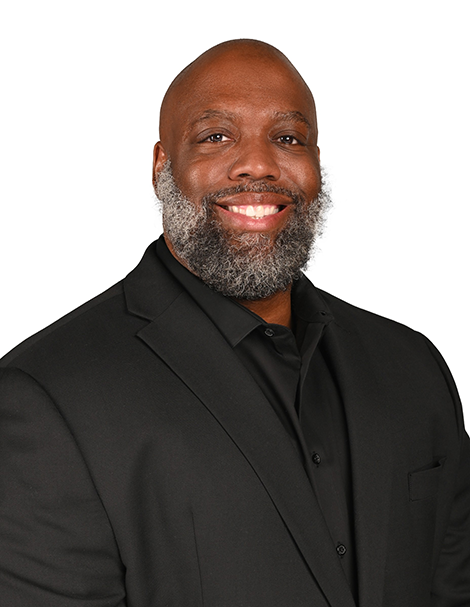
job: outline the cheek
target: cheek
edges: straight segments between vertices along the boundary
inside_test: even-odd
[[[181,190],[188,198],[198,201],[202,199],[206,194],[211,193],[227,185],[224,181],[224,175],[226,175],[226,170],[218,163],[213,163],[206,161],[195,161],[185,164],[183,168],[178,167],[174,169],[174,176],[177,183]]]
[[[320,172],[318,169],[309,180],[308,199],[312,200],[317,197],[320,191],[321,187],[321,177]]]
[[[321,176],[319,167],[310,164],[303,166],[297,164],[296,166],[292,167],[289,173],[289,178],[294,185],[300,190],[307,200],[312,200],[318,195],[321,185]]]

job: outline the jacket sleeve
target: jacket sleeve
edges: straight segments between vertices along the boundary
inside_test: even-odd
[[[462,438],[461,455],[459,472],[448,525],[446,533],[439,556],[433,582],[432,607],[461,607],[470,605],[470,439],[465,433]]]
[[[1,369],[0,377],[0,603],[9,607],[121,607],[125,605],[123,576],[124,572],[111,527],[84,460],[63,418],[48,395],[34,379],[17,369]]]
[[[470,605],[470,440],[464,428],[462,408],[457,390],[449,369],[439,353],[429,341],[428,346],[438,363],[445,377],[454,402],[456,419],[460,440],[460,452],[459,467],[455,482],[447,528],[440,550],[434,571],[432,588],[431,603],[432,607],[462,607]]]

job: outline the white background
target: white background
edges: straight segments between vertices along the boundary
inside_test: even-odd
[[[309,275],[317,285],[350,302],[406,324],[426,334],[442,352],[454,374],[470,417],[468,278],[468,242],[470,107],[469,76],[469,1],[318,1],[277,3],[272,1],[199,2],[91,0],[73,1],[14,1],[0,14],[1,76],[0,196],[1,204],[0,245],[1,263],[0,354],[123,277],[137,264],[146,246],[162,231],[151,185],[151,151],[157,138],[160,100],[173,77],[202,51],[223,40],[244,37],[258,38],[276,46],[289,57],[311,87],[317,102],[322,163],[329,170],[335,206]]]

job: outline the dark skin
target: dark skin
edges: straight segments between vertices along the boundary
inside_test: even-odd
[[[315,107],[311,92],[290,62],[276,49],[263,43],[247,40],[224,43],[207,51],[180,74],[170,87],[162,104],[160,127],[161,140],[154,147],[154,179],[158,179],[158,174],[166,160],[170,158],[175,180],[184,195],[198,205],[207,193],[241,184],[264,182],[294,191],[310,201],[316,198],[321,186]],[[228,231],[261,231],[272,237],[284,226],[294,207],[288,196],[268,193],[242,193],[219,200],[214,207],[217,218]],[[278,292],[268,298],[254,301],[242,300],[238,302],[269,322],[292,327],[290,290]],[[168,248],[181,264],[186,265],[174,252],[171,242],[165,233]],[[254,212],[262,217],[248,216]]]

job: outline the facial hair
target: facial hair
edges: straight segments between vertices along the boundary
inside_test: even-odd
[[[322,184],[320,192],[313,201],[306,201],[301,194],[263,182],[257,182],[224,189],[206,195],[198,205],[184,196],[173,178],[170,161],[167,161],[157,177],[155,192],[161,205],[164,232],[178,258],[197,276],[211,288],[226,296],[242,300],[258,300],[267,298],[278,292],[288,290],[293,281],[299,278],[302,270],[306,268],[316,240],[320,236],[324,223],[325,213],[331,203],[329,188],[326,184],[326,175],[322,168]],[[223,227],[214,210],[214,204],[221,198],[243,192],[272,192],[288,196],[293,201],[293,209],[284,227],[273,236],[262,232],[234,232]]]

